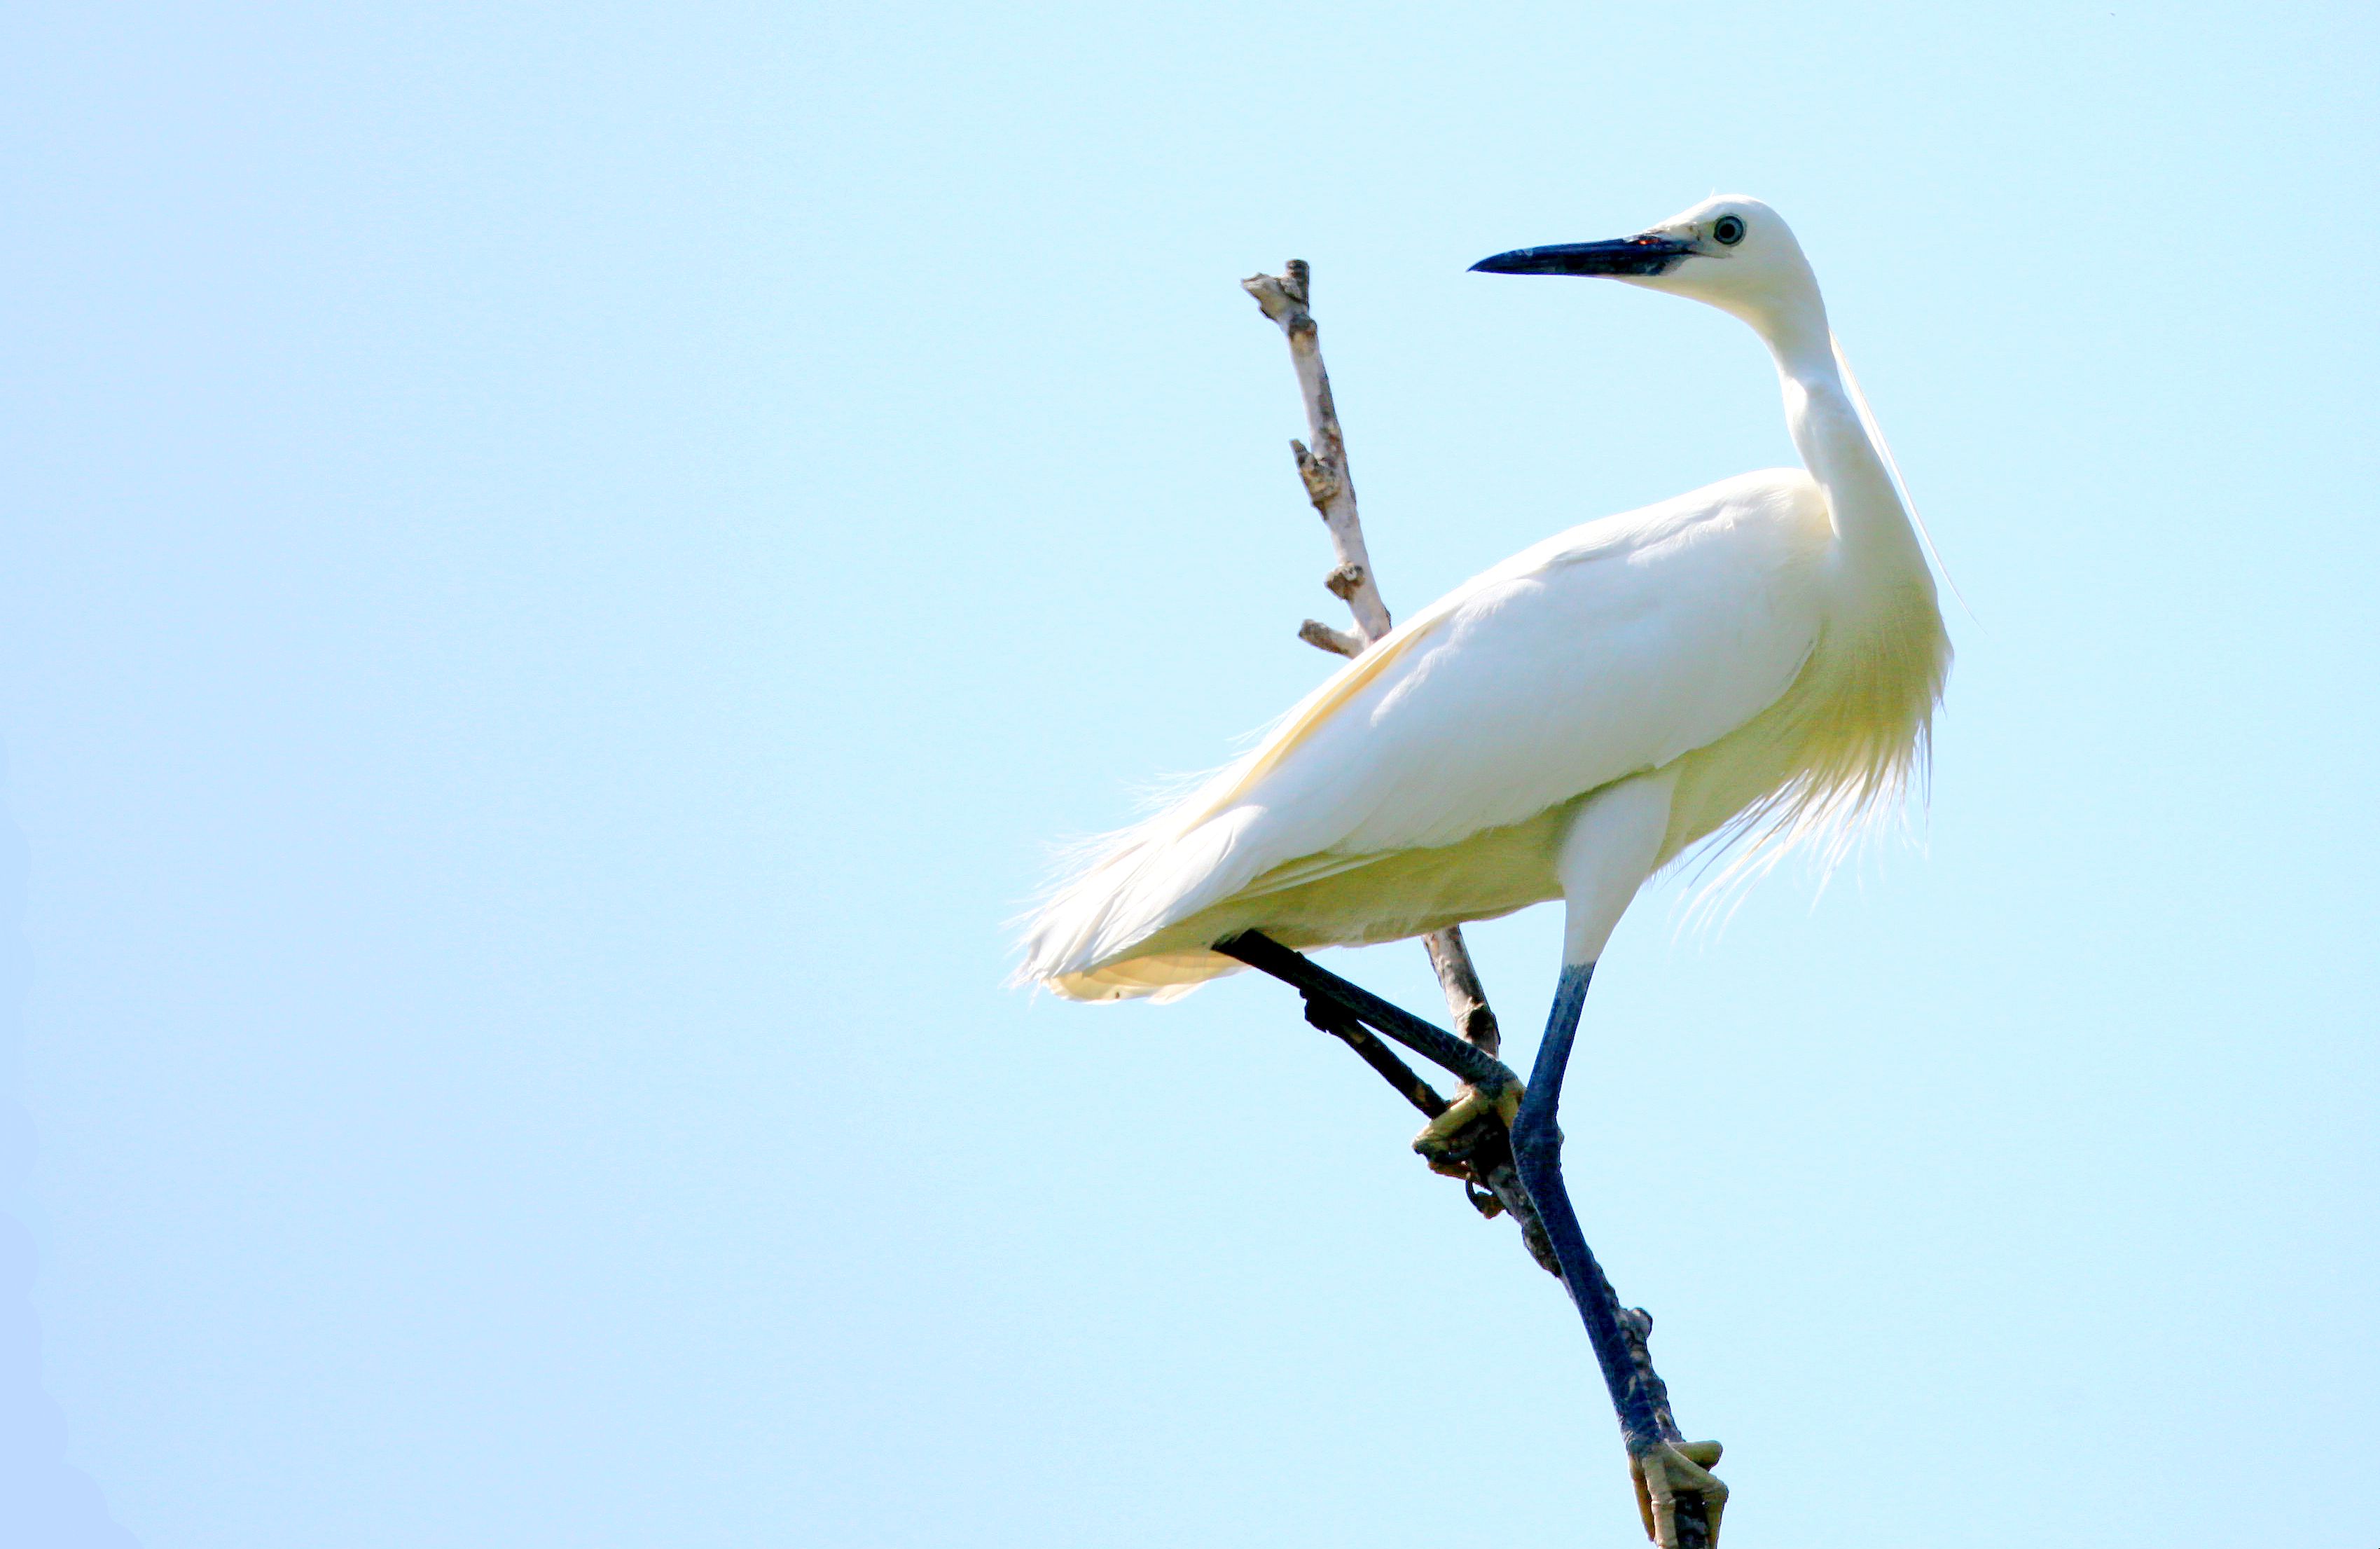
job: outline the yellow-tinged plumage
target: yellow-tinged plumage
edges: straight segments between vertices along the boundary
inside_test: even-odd
[[[1443,602],[1395,628],[1316,689],[1263,738],[1252,755],[1233,769],[1234,778],[1212,798],[1192,821],[1202,821],[1232,804],[1256,787],[1316,731],[1374,683],[1435,628],[1446,605]]]
[[[1778,222],[1764,263],[1657,284],[1711,300],[1751,320],[1776,352],[1802,468],[1752,474],[1561,534],[1504,562],[1419,612],[1309,694],[1252,751],[1167,811],[1119,835],[1042,909],[1029,932],[1023,974],[1073,998],[1169,997],[1238,966],[1210,944],[1252,928],[1293,946],[1382,942],[1569,895],[1576,816],[1608,789],[1657,778],[1661,799],[1626,809],[1658,813],[1664,828],[1642,843],[1655,868],[1706,840],[1732,857],[1721,879],[1755,874],[1803,844],[1836,860],[1864,819],[1891,810],[1921,767],[1951,653],[1896,474],[1840,358],[1798,249]],[[1625,893],[1591,909],[1593,938],[1624,908]]]
[[[1714,199],[1637,238],[1505,251],[1476,266],[1496,273],[1601,274],[1697,297],[1751,323],[1773,352],[1802,468],[1750,475],[1564,533],[1487,572],[1413,618],[1304,699],[1255,750],[1167,812],[1117,837],[1034,919],[1020,975],[1076,999],[1170,998],[1238,965],[1212,946],[1256,930],[1233,948],[1313,994],[1329,994],[1277,950],[1414,935],[1559,896],[1565,903],[1561,973],[1525,1088],[1478,1051],[1341,999],[1366,1023],[1464,1075],[1470,1084],[1415,1142],[1435,1159],[1493,1103],[1504,1117],[1518,1182],[1592,1339],[1622,1429],[1646,1527],[1659,1549],[1680,1549],[1680,1524],[1697,1515],[1716,1543],[1728,1490],[1711,1472],[1718,1445],[1682,1443],[1648,1399],[1642,1356],[1585,1239],[1560,1170],[1560,1094],[1594,967],[1645,879],[1699,843],[1735,858],[1720,880],[1755,874],[1805,842],[1833,861],[1865,819],[1892,809],[1924,765],[1950,653],[1913,518],[1889,456],[1829,331],[1815,280],[1790,230],[1757,201]]]

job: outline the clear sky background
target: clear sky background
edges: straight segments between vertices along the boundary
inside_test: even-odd
[[[1624,1545],[1638,1532],[1594,1363],[1559,1288],[1405,1152],[1415,1119],[1267,981],[1237,978],[1170,1007],[1082,1008],[1003,990],[1009,928],[1060,839],[1123,823],[1143,781],[1214,763],[1331,665],[1293,639],[1329,559],[1284,449],[1302,426],[1282,345],[1234,282],[1307,258],[1385,594],[1400,612],[1570,523],[1791,457],[1763,350],[1721,314],[1613,285],[1465,274],[1499,249],[1624,234],[1718,189],[1765,196],[1791,219],[1966,598],[1929,814],[1824,892],[1780,875],[1717,933],[1681,930],[1674,884],[1639,901],[1597,976],[1567,1118],[1582,1214],[1622,1295],[1658,1315],[1655,1347],[1688,1431],[1725,1440],[1739,1547],[2380,1542],[2380,1057],[2374,1054],[2375,26],[2370,6],[747,7],[704,5],[128,7],[22,4],[0,19],[6,521],[0,541],[0,718],[18,850],[8,1254],[0,1370],[18,1543],[219,1549],[462,1545]],[[1557,918],[1542,909],[1475,933],[1521,1060],[1555,982]],[[1330,959],[1415,1007],[1433,1001],[1416,946]]]

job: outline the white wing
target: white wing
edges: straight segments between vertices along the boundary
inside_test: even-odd
[[[1148,994],[1229,971],[1231,961],[1198,949],[1135,956],[1135,946],[1265,878],[1269,888],[1347,867],[1384,853],[1434,848],[1526,819],[1591,789],[1676,759],[1740,727],[1784,692],[1818,638],[1820,567],[1830,533],[1823,494],[1799,469],[1745,475],[1645,509],[1584,525],[1515,555],[1421,611],[1308,696],[1249,754],[1169,811],[1125,834],[1040,911],[1028,933],[1023,976],[1086,999]]]

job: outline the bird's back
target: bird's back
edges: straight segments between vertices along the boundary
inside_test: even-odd
[[[1281,927],[1303,945],[1387,939],[1501,911],[1549,896],[1548,814],[1609,782],[1669,763],[1743,726],[1785,693],[1821,633],[1821,569],[1830,534],[1824,496],[1800,469],[1744,475],[1640,510],[1583,525],[1522,552],[1423,609],[1308,695],[1251,752],[1153,820],[1118,835],[1032,921],[1021,974],[1075,998],[1119,998],[1185,988],[1236,966],[1207,946],[1237,929]]]

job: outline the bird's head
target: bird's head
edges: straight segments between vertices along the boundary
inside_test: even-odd
[[[1740,317],[1765,332],[1786,314],[1818,301],[1815,279],[1791,229],[1770,206],[1746,196],[1715,196],[1631,238],[1512,250],[1483,260],[1471,267],[1484,273],[1604,276],[1700,299]]]

